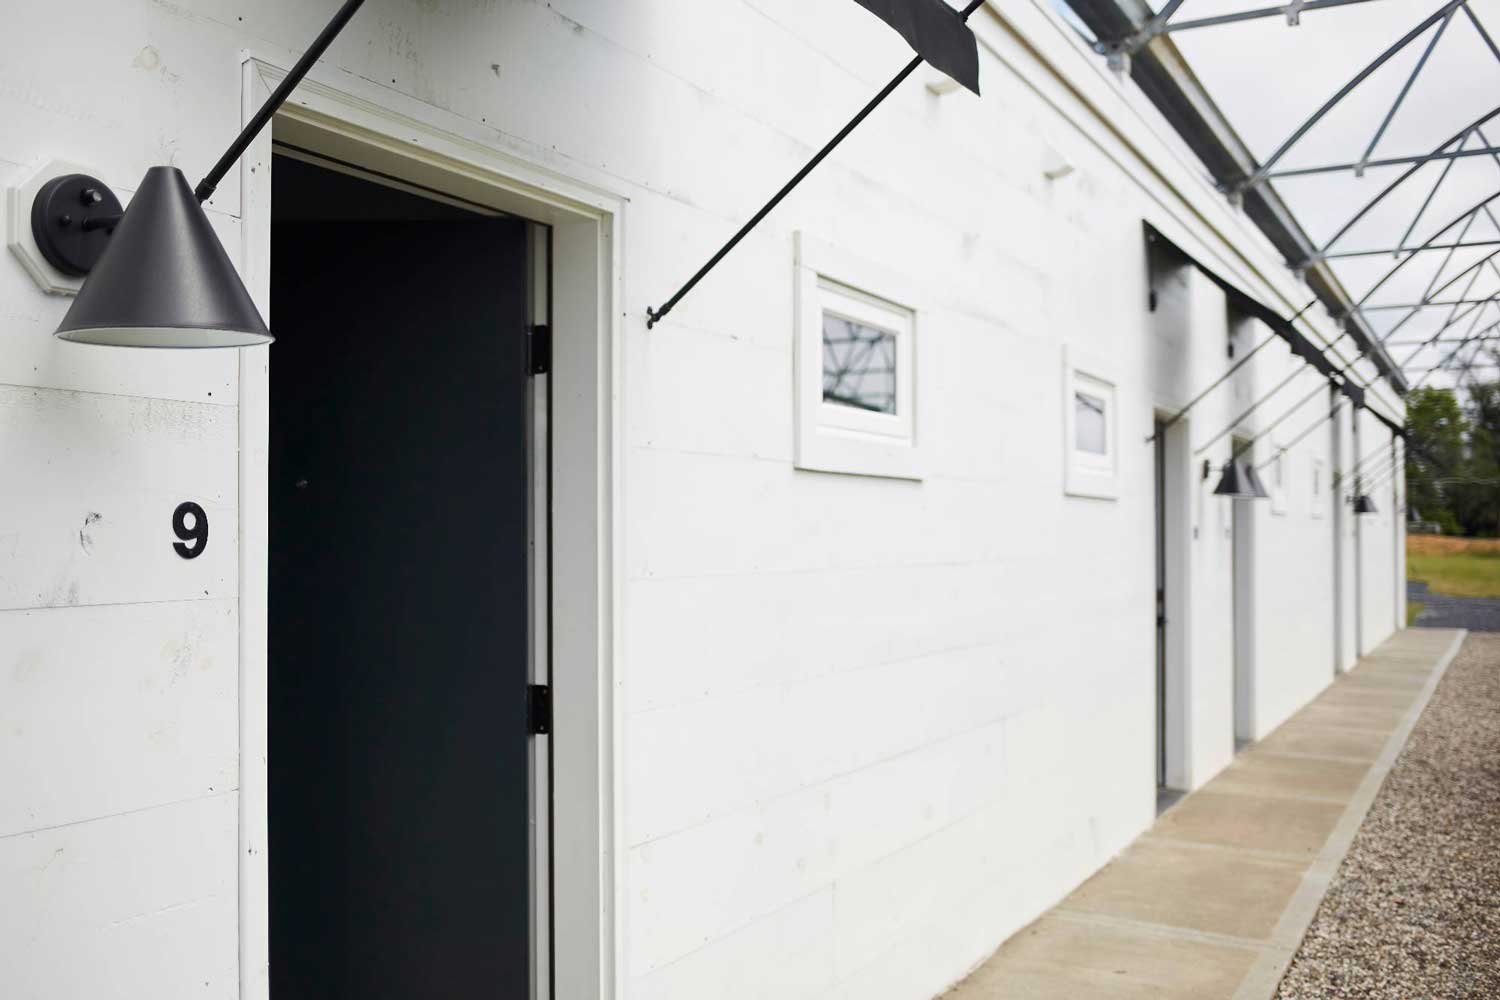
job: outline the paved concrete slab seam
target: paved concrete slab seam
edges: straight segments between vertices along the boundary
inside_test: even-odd
[[[1256,747],[1256,754],[1260,757],[1274,757],[1300,759],[1318,760],[1357,765],[1367,765],[1372,762],[1368,759],[1364,759],[1352,757],[1304,752],[1269,750]]]
[[[1332,732],[1343,732],[1386,735],[1390,732],[1390,728],[1378,727],[1366,727],[1339,725],[1335,725],[1322,722],[1309,722],[1298,718],[1291,721],[1297,728],[1303,729]]]
[[[1244,857],[1275,861],[1284,861],[1302,864],[1309,860],[1309,855],[1213,843],[1175,837],[1168,837],[1151,834],[1143,834],[1135,842],[1229,854]]]
[[[1045,916],[1080,924],[1103,927],[1153,936],[1220,946],[1233,947],[1263,953],[1270,945],[1262,940],[1131,919],[1122,917],[1069,909],[1064,906],[1059,906]]]
[[[1214,779],[1225,783],[1209,788],[1206,784],[1203,790],[1219,794],[1311,802],[1334,805],[1346,805],[1350,800],[1346,798],[1285,791],[1271,787],[1232,784],[1223,778]]]
[[[1460,629],[1456,631],[1446,650],[1432,669],[1416,700],[1390,735],[1382,752],[1371,767],[1280,918],[1273,933],[1270,947],[1264,949],[1234,995],[1233,1000],[1270,1000],[1311,924],[1333,878],[1353,842],[1364,819],[1448,667],[1459,652],[1468,631]]]

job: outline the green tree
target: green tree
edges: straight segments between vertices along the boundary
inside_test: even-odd
[[[1500,532],[1500,382],[1471,382],[1468,391],[1469,397],[1466,460],[1458,483],[1443,484],[1451,507],[1463,528],[1465,534],[1493,536]]]
[[[1407,424],[1409,435],[1406,469],[1408,507],[1416,510],[1422,518],[1443,524],[1446,531],[1455,524],[1462,527],[1462,521],[1450,504],[1449,491],[1452,484],[1438,481],[1466,475],[1469,422],[1451,390],[1423,387],[1413,390],[1407,397]]]

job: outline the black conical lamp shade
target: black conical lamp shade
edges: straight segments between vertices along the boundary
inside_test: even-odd
[[[1221,477],[1213,492],[1215,495],[1226,496],[1236,499],[1255,499],[1262,498],[1255,491],[1250,479],[1250,474],[1244,464],[1232,459],[1225,463]]]
[[[1371,498],[1366,494],[1359,494],[1356,499],[1354,505],[1354,512],[1359,515],[1376,513],[1377,509]]]
[[[99,345],[164,348],[202,348],[251,346],[269,343],[272,338],[183,174],[174,167],[158,166],[148,172],[55,335],[64,340]]]
[[[1269,498],[1270,495],[1259,475],[1256,467],[1248,462],[1243,462],[1244,474],[1249,485],[1257,498],[1264,499]]]

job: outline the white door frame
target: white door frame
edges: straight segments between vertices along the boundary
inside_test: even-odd
[[[553,279],[551,400],[551,586],[553,730],[552,870],[553,996],[615,997],[622,944],[618,928],[622,834],[614,814],[618,797],[619,723],[615,692],[620,560],[617,549],[620,322],[614,304],[621,300],[621,238],[626,200],[605,177],[560,173],[548,152],[335,68],[318,65],[274,120],[275,136],[308,150],[551,226]],[[239,469],[240,623],[239,955],[241,1000],[265,1000],[269,996],[267,726],[268,395],[270,347],[240,351]],[[275,331],[270,291],[272,134],[260,134],[240,162],[241,271],[251,295]],[[245,52],[242,62],[242,121],[247,121],[286,73],[286,66]]]

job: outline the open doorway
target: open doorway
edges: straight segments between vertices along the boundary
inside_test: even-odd
[[[1232,610],[1233,648],[1233,727],[1236,752],[1253,743],[1255,720],[1255,598],[1254,585],[1255,511],[1252,501],[1232,500]],[[1232,454],[1242,454],[1248,443],[1235,437],[1232,444]],[[1246,461],[1253,464],[1253,459],[1246,453]]]
[[[1187,645],[1186,631],[1187,613],[1185,578],[1187,570],[1187,528],[1189,517],[1186,471],[1187,421],[1182,421],[1170,426],[1158,415],[1154,434],[1155,620],[1155,714],[1154,741],[1157,812],[1166,811],[1184,794],[1180,789],[1187,783],[1182,762],[1185,756],[1183,669]]]
[[[334,166],[278,154],[273,161],[271,291],[277,338],[270,365],[268,624],[270,969],[272,997],[532,997],[536,968],[538,866],[532,826],[537,817],[530,706],[534,634],[535,471],[528,335],[538,240],[529,223]]]

